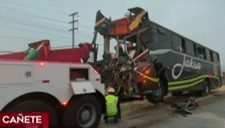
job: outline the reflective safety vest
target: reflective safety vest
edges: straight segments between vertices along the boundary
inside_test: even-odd
[[[106,98],[106,116],[113,116],[117,115],[118,111],[117,109],[118,97],[113,95],[108,95],[104,98]]]

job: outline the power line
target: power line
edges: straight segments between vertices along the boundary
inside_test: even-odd
[[[0,5],[1,8],[9,9],[10,10],[14,10],[14,11],[26,14],[38,17],[49,20],[58,22],[63,23],[68,23],[64,21],[63,21],[50,18],[38,15],[30,13],[25,12],[18,10],[10,8],[3,6]]]
[[[59,37],[59,36],[60,35],[56,35],[42,32],[32,30],[21,28],[16,27],[9,25],[4,24],[4,26],[5,26],[9,27],[23,30],[27,31],[31,31],[37,33],[46,34]],[[78,36],[85,37],[85,38],[92,39],[92,36],[94,35],[87,36],[87,34],[81,33],[79,31]],[[61,36],[60,37],[64,38],[68,38],[69,37],[65,37]]]
[[[81,16],[78,17],[87,21],[93,22],[95,21]]]
[[[3,16],[11,18],[16,18],[15,19],[21,21],[26,21],[24,22],[29,21],[31,22],[29,23],[33,23],[36,24],[34,23],[38,24],[42,24],[42,25],[44,28],[43,24],[47,25],[51,27],[55,27],[53,28],[61,30],[65,30],[68,28],[65,27],[52,24],[44,22],[39,21],[31,20],[27,18],[21,18],[20,16],[20,19],[18,16],[13,16],[13,17],[7,16],[3,14]],[[14,17],[18,17],[19,18],[17,18]],[[1,10],[0,12],[2,12]]]
[[[46,10],[46,11],[55,13],[59,14],[59,13],[59,12],[52,11],[52,10],[45,9],[45,10],[40,8],[35,7],[22,4],[20,4],[16,3],[16,4],[11,2],[1,1],[0,2],[9,3],[14,5],[18,5],[28,7],[33,9],[34,8],[38,9],[39,10],[45,11]],[[10,9],[18,12],[17,13],[19,12],[25,14],[31,15],[35,15],[41,17],[42,18],[46,18],[50,20],[56,21],[64,23],[66,23],[68,22],[53,19],[41,16],[34,14],[29,13],[20,11],[20,10]],[[79,18],[84,19],[88,21],[94,22],[94,21],[84,17],[80,16],[79,17]],[[88,27],[86,26],[80,25],[81,27],[89,29],[94,29],[92,27]],[[4,8],[9,9],[8,7],[0,6],[0,7]],[[60,13],[60,14],[64,14],[65,13]],[[65,15],[67,15],[66,13]]]
[[[9,11],[5,11],[1,10],[0,13],[2,12],[6,12],[7,14],[8,15],[1,14],[4,15],[6,17],[12,18],[17,17],[18,19],[16,20],[20,19],[18,20],[23,21],[21,20],[25,21],[29,20],[30,21],[33,23],[40,23],[52,26],[57,27],[57,29],[63,29],[61,30],[65,29],[69,29],[68,28],[61,26],[48,23],[35,20],[31,20],[30,18],[27,18],[27,16],[22,18],[22,20],[21,17],[18,17],[17,14],[13,13],[15,12],[10,12],[9,14]],[[81,25],[79,25],[80,27],[93,32],[95,30],[92,28],[87,26]],[[9,15],[15,15],[13,17],[7,16]],[[23,19],[27,19],[27,20],[25,20]]]
[[[10,2],[6,1],[8,2],[1,0],[0,2],[2,2],[12,4],[14,5],[28,7],[34,9],[38,9],[38,10],[50,12],[63,15],[66,16],[64,15],[69,15],[64,13],[59,12],[51,11],[53,10],[39,8],[33,6],[23,5],[25,4],[15,3]]]
[[[33,6],[23,5],[25,4],[15,3],[10,2],[6,1],[8,2],[2,0],[1,2],[0,0],[0,2],[7,3],[19,6],[22,6],[34,9],[38,9],[39,10],[53,13],[62,15],[66,16],[64,15],[68,15],[69,14],[54,11],[48,9],[38,8]],[[79,16],[79,18],[89,21],[93,22],[95,21],[81,16]]]
[[[43,32],[36,31],[22,28],[20,28],[9,25],[4,24],[4,26],[5,26],[13,28],[22,30],[29,31],[37,33],[45,34],[59,37],[63,38],[67,38],[59,35],[57,35],[51,34]],[[1,24],[2,24],[2,23],[1,22]]]
[[[79,24],[79,26],[90,29],[94,30],[92,29],[94,28],[86,26],[82,25]]]
[[[32,39],[39,40],[43,40],[43,37],[42,39],[40,38],[36,38],[26,37],[22,37],[10,36],[6,36],[0,35],[1,38],[10,38],[23,39],[28,39],[32,40],[30,39],[34,40]],[[69,40],[65,41],[67,40],[56,40],[52,39],[49,41],[54,41],[65,42],[63,41],[68,42],[69,42]]]
[[[20,19],[18,20],[22,20],[26,21],[29,20],[27,21],[37,22],[35,23],[40,23],[53,26],[58,27],[62,29],[68,29],[68,28],[58,25],[56,25],[45,22],[34,20],[29,19],[31,18],[27,18],[27,14],[26,17],[24,17],[21,19],[21,17],[17,16],[18,15],[13,12],[10,12],[10,13],[7,11],[5,11],[1,10],[0,13],[2,12],[6,12],[8,14],[6,15],[2,14],[6,17],[8,17],[12,18],[16,17]],[[8,16],[8,15],[15,15],[12,17]],[[23,20],[26,19],[27,19],[27,20]],[[13,13],[14,13],[15,14],[13,14]],[[20,16],[21,16],[21,15],[20,14]]]

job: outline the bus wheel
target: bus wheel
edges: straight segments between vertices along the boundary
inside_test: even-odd
[[[201,93],[202,96],[206,96],[209,95],[210,91],[210,86],[209,81],[205,80],[203,82],[203,91]]]
[[[90,96],[90,95],[88,96],[77,96],[75,100],[71,101],[70,105],[66,110],[63,116],[63,122],[65,126],[66,127],[70,127],[89,128],[97,128],[99,124],[101,117],[101,105],[99,101],[95,96]]]
[[[59,125],[59,119],[56,112],[55,111],[52,107],[52,106],[47,103],[43,101],[37,100],[27,100],[29,101],[24,101],[17,104],[6,110],[6,112],[49,112],[49,123],[50,127],[58,127]]]
[[[154,103],[158,103],[163,101],[164,96],[165,88],[162,82],[159,82],[157,88],[150,93],[146,94],[146,98],[149,102]]]

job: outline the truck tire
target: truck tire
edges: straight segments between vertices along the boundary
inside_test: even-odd
[[[200,94],[202,95],[200,96],[205,96],[209,95],[210,91],[210,85],[208,80],[204,80],[203,83],[203,89]]]
[[[164,96],[165,88],[162,82],[159,82],[158,84],[158,88],[154,90],[151,91],[153,92],[146,94],[146,98],[149,102],[154,103],[158,103],[163,101]]]
[[[65,126],[65,127],[69,127],[88,128],[97,128],[101,119],[101,105],[98,99],[94,96],[88,95],[87,96],[83,95],[85,96],[80,96],[76,97],[76,99],[71,101],[70,105],[66,110],[63,116],[63,122]]]
[[[52,127],[58,127],[59,125],[59,119],[56,112],[55,111],[52,107],[52,106],[47,103],[43,101],[37,100],[27,100],[29,101],[24,101],[17,104],[13,106],[6,110],[6,112],[49,112],[49,126]]]

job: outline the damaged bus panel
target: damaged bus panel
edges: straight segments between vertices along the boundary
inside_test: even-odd
[[[133,94],[144,95],[152,102],[156,103],[162,101],[165,91],[163,83],[159,81],[159,74],[157,74],[160,67],[156,68],[154,63],[156,59],[155,57],[150,55],[150,46],[152,42],[152,30],[150,26],[151,23],[149,19],[146,11],[138,7],[129,9],[128,8],[129,12],[125,14],[124,18],[113,21],[103,16],[99,10],[97,13],[96,20],[95,31],[100,33],[104,39],[104,52],[103,56],[101,74],[102,72],[102,80],[107,86],[111,86],[115,88],[118,92],[122,90],[126,96],[131,97]],[[115,53],[110,52],[110,44],[112,39],[116,40]]]

